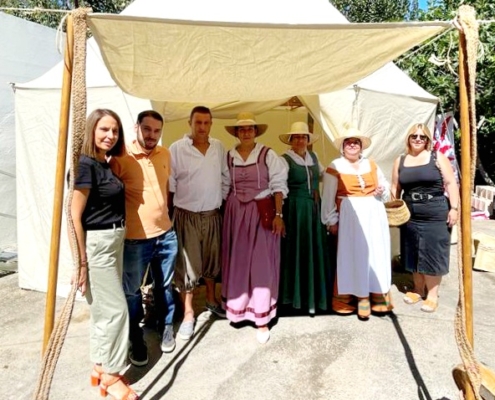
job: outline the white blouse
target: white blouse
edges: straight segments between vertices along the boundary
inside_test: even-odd
[[[257,199],[264,198],[271,194],[278,192],[282,193],[284,198],[286,197],[288,192],[287,181],[287,169],[281,161],[279,156],[270,148],[267,153],[266,159],[269,175],[269,188],[265,190],[255,197]],[[245,162],[235,147],[228,152],[233,159],[234,166],[246,166],[256,164],[259,156],[259,154],[264,146],[257,142]],[[232,190],[234,190],[234,183],[232,183]]]
[[[339,219],[335,200],[338,186],[338,178],[328,173],[325,173],[323,179],[321,218],[322,223],[326,225],[333,225],[337,224]],[[341,173],[357,175],[359,179],[362,175],[370,172],[371,168],[370,161],[366,158],[361,158],[358,163],[358,169],[356,170],[346,158],[341,157],[331,162],[329,167],[334,169]],[[383,201],[388,201],[390,194],[390,186],[381,169],[377,165],[377,170],[378,184],[384,188],[383,194],[377,198]]]

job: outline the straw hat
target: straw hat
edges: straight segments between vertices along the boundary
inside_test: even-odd
[[[260,136],[265,133],[268,127],[268,124],[260,124],[256,123],[255,117],[253,113],[249,112],[240,112],[237,117],[237,121],[235,125],[225,126],[225,128],[231,135],[236,136],[236,131],[235,133],[237,127],[248,126],[254,126],[258,127],[256,137]]]
[[[342,145],[343,147],[343,143],[346,139],[355,138],[361,140],[362,150],[367,149],[371,144],[371,140],[368,136],[363,136],[361,132],[355,128],[351,127],[345,130],[343,135],[337,138],[333,142],[334,146],[341,151],[343,150]]]
[[[308,145],[312,144],[318,140],[319,136],[310,132],[308,126],[305,122],[294,122],[291,126],[290,132],[279,135],[279,139],[284,143],[291,146],[291,136],[297,134],[302,135],[300,134],[308,135],[309,138]]]

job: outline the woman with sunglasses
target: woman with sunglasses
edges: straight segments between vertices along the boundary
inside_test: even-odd
[[[408,130],[406,138],[406,154],[402,155],[396,159],[393,170],[391,191],[397,198],[402,197],[408,206],[411,216],[410,220],[401,227],[401,261],[406,270],[413,273],[414,288],[411,292],[407,292],[403,300],[408,304],[415,304],[423,300],[421,310],[425,312],[434,312],[438,305],[438,292],[442,277],[449,272],[450,230],[458,220],[459,204],[459,192],[452,167],[448,158],[439,152],[432,151],[432,136],[427,126],[423,124],[415,124]]]
[[[334,146],[340,150],[342,156],[331,163],[324,175],[324,181],[322,201],[322,220],[330,234],[338,235],[337,254],[337,268],[332,305],[333,310],[339,314],[350,314],[356,310],[356,299],[358,319],[367,320],[372,311],[379,314],[386,313],[392,310],[388,294],[391,284],[390,239],[389,226],[383,201],[388,195],[389,185],[377,164],[362,156],[362,151],[370,146],[371,140],[352,127],[345,134],[334,141]]]

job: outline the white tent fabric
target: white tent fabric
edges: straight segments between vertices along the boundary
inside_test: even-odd
[[[62,63],[44,75],[28,84],[17,85],[16,102],[17,135],[21,148],[17,166],[17,175],[25,177],[18,190],[20,236],[22,240],[19,244],[19,283],[21,287],[44,291],[46,287],[49,246],[52,211],[56,147],[62,76]],[[417,120],[428,123],[436,107],[436,99],[420,88],[391,63],[386,67],[385,78],[377,73],[370,75],[357,83],[360,89],[357,101],[352,86],[345,90],[346,82],[337,93],[304,94],[293,90],[299,83],[292,80],[286,82],[284,92],[277,98],[269,98],[260,94],[258,99],[241,98],[219,99],[216,88],[209,83],[211,66],[204,64],[205,73],[196,86],[213,95],[202,103],[213,109],[214,118],[233,118],[239,111],[248,109],[260,114],[284,102],[294,95],[298,95],[331,140],[341,132],[345,123],[353,122],[368,134],[380,139],[402,134],[405,126]],[[266,32],[266,23],[311,25],[316,34],[328,33],[324,40],[332,41],[327,25],[331,23],[346,23],[345,18],[326,0],[253,0],[246,6],[239,8],[239,3],[228,0],[182,0],[178,2],[158,0],[136,0],[121,14],[136,16],[140,25],[143,17],[155,17],[188,21],[172,24],[175,30],[184,27],[197,29],[203,25],[194,21],[218,21],[227,23],[230,29],[237,29],[236,23],[255,23],[260,26],[254,30]],[[200,102],[194,92],[187,94],[182,86],[181,102],[172,102],[164,95],[140,99],[125,93],[115,83],[105,65],[98,45],[91,38],[88,42],[87,69],[88,111],[98,107],[110,107],[122,117],[126,134],[132,131],[133,122],[138,112],[152,107],[163,114],[167,122],[187,118],[192,107]],[[58,292],[63,295],[68,289],[71,261],[65,233],[62,238]],[[398,153],[395,139],[393,152],[384,150],[390,143],[374,140],[374,145],[385,163]],[[171,71],[166,78],[153,78],[151,86],[162,89],[185,69],[176,66],[177,70]],[[426,37],[436,30],[444,29],[444,25],[438,24],[433,27],[410,26]],[[317,80],[335,81],[332,70],[324,70],[318,65]],[[188,41],[171,43],[161,52],[179,51]],[[90,16],[91,24],[100,17],[99,28],[113,21],[113,17]],[[199,37],[198,41],[204,44],[213,55],[221,51]],[[134,37],[134,26],[125,28],[121,36]],[[277,30],[295,32],[296,27],[278,26]],[[304,73],[309,80],[314,73],[311,66]],[[379,63],[384,64],[390,59],[390,54]],[[118,48],[119,52],[127,55],[125,48]],[[152,65],[156,60],[150,60],[148,51],[147,61]],[[401,30],[394,33],[398,36],[406,33]],[[380,31],[382,27],[376,26],[371,31]],[[320,30],[314,24],[325,24]],[[154,42],[147,35],[150,47]],[[356,31],[355,25],[346,32]],[[269,81],[264,88],[271,90]],[[135,58],[132,63],[142,63]],[[353,64],[347,61],[346,68]],[[152,101],[153,98],[166,101]],[[242,26],[243,32],[249,28]]]
[[[17,251],[16,170],[15,120],[14,115],[14,95],[9,83],[14,82],[23,82],[33,79],[46,71],[60,61],[61,57],[56,50],[55,45],[56,31],[52,29],[0,12],[0,152],[0,250]]]

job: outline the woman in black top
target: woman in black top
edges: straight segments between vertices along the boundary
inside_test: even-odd
[[[427,126],[423,124],[414,124],[408,132],[406,142],[406,154],[397,158],[394,165],[391,191],[399,199],[401,194],[411,213],[411,219],[401,227],[401,259],[405,269],[413,273],[414,287],[413,291],[405,294],[404,301],[408,304],[414,304],[420,301],[427,295],[420,309],[425,312],[434,312],[438,304],[438,291],[442,276],[447,274],[449,270],[450,228],[457,222],[459,207],[459,191],[449,159],[441,153],[432,151],[432,136]]]
[[[71,210],[80,258],[80,272],[79,289],[86,298],[90,308],[90,355],[94,366],[91,376],[91,384],[95,386],[100,385],[101,395],[111,394],[115,399],[138,399],[136,393],[125,383],[121,380],[119,373],[126,365],[128,348],[128,309],[122,286],[123,246],[125,235],[125,208],[124,185],[112,172],[108,163],[109,157],[123,154],[125,150],[123,129],[119,116],[110,110],[98,109],[88,115],[84,140],[75,181]]]

